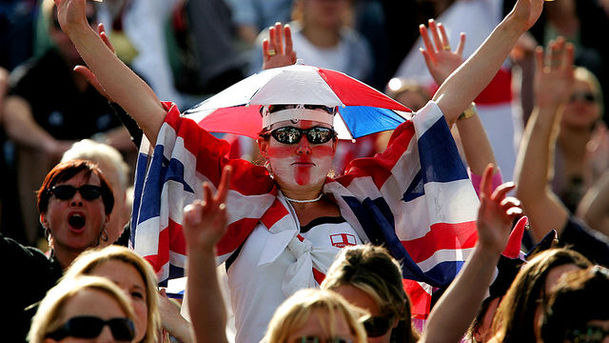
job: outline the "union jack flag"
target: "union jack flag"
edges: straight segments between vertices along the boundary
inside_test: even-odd
[[[430,102],[410,120],[400,125],[395,131],[385,152],[372,158],[355,159],[347,168],[345,175],[337,179],[327,179],[323,191],[337,203],[342,215],[357,233],[362,241],[386,246],[394,257],[401,262],[405,284],[413,303],[413,313],[420,318],[425,318],[429,311],[431,287],[445,287],[452,281],[473,249],[477,239],[475,224],[478,200],[441,111],[434,102]],[[253,165],[244,160],[228,158],[230,144],[214,137],[188,118],[182,117],[175,106],[165,102],[168,113],[154,148],[142,145],[136,174],[134,208],[132,220],[132,244],[135,250],[152,264],[161,281],[183,276],[186,259],[184,238],[181,225],[184,206],[198,198],[202,198],[201,183],[206,180],[217,187],[224,165],[232,165],[233,175],[227,200],[228,216],[228,230],[217,246],[219,263],[223,262],[239,248],[258,223],[264,224],[271,233],[285,231],[290,214],[278,197],[279,192],[265,168]],[[329,265],[313,266],[313,273],[317,282]]]

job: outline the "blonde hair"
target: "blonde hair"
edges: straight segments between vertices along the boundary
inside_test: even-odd
[[[345,318],[351,332],[355,338],[354,343],[366,343],[366,334],[362,323],[360,322],[363,312],[348,303],[340,295],[328,290],[316,289],[301,289],[283,302],[276,310],[270,322],[264,341],[270,343],[285,343],[292,332],[302,327],[313,314],[314,310],[322,310],[328,314],[328,323],[320,320],[320,324],[325,332],[334,334],[337,319],[341,317]]]
[[[120,261],[131,265],[137,270],[144,281],[146,289],[146,296],[148,319],[146,333],[142,342],[147,343],[152,343],[156,342],[157,334],[161,327],[161,322],[159,310],[159,305],[156,276],[150,264],[136,253],[130,249],[120,246],[113,245],[100,249],[91,249],[84,252],[75,259],[64,275],[62,279],[74,278],[83,275],[90,275],[94,270],[97,267],[108,261]]]
[[[62,313],[66,303],[75,295],[84,290],[95,290],[100,291],[114,298],[129,320],[134,320],[134,313],[129,300],[124,292],[116,285],[106,278],[91,276],[83,276],[75,278],[65,279],[49,290],[44,298],[41,302],[35,315],[32,320],[32,324],[28,336],[29,343],[41,343],[45,340],[45,335],[55,330],[61,325]]]
[[[396,336],[396,340],[402,342],[415,342],[419,339],[419,335],[412,325],[410,303],[409,299],[403,288],[402,274],[400,264],[389,253],[385,248],[368,244],[343,248],[329,269],[325,278],[320,288],[333,290],[345,285],[350,285],[369,295],[376,302],[382,314],[391,314],[394,319],[398,319],[400,323],[392,334]]]
[[[591,86],[592,92],[595,94],[597,103],[599,107],[600,113],[600,117],[602,118],[604,111],[603,93],[601,85],[597,77],[588,69],[584,67],[579,66],[574,69],[574,76],[576,80],[583,81],[587,83]]]

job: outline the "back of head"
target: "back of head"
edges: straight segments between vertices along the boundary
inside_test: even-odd
[[[400,325],[393,332],[398,335],[397,341],[416,342],[418,334],[411,325],[411,313],[409,300],[404,290],[400,265],[388,252],[385,248],[368,244],[344,248],[331,266],[321,287],[325,289],[335,289],[344,285],[352,286],[364,292],[374,299],[382,313],[391,315],[400,320]]]
[[[130,320],[134,321],[134,312],[126,295],[120,288],[110,281],[104,278],[99,277],[81,276],[83,277],[65,279],[49,290],[39,306],[35,316],[34,316],[28,337],[29,343],[41,343],[45,340],[45,336],[56,329],[63,324],[59,321],[62,317],[62,312],[66,304],[70,299],[81,291],[90,289],[100,291],[109,295],[115,300]]]
[[[363,326],[360,321],[361,312],[349,304],[339,295],[329,290],[315,289],[302,289],[297,292],[284,301],[276,310],[269,324],[267,332],[264,341],[271,343],[281,343],[286,342],[289,336],[298,329],[302,328],[315,311],[320,310],[328,314],[327,321],[320,320],[319,324],[323,327],[323,331],[333,336],[336,334],[336,322],[341,317],[345,319],[353,336],[355,337],[354,343],[366,343],[366,335]]]
[[[609,270],[599,266],[594,266],[587,269],[571,272],[563,276],[553,291],[544,312],[544,317],[540,327],[541,336],[544,342],[562,342],[566,340],[577,342],[588,342],[590,338],[599,334],[594,332],[594,325],[589,325],[591,321],[609,321]]]
[[[545,298],[545,286],[548,273],[554,268],[565,265],[572,264],[583,269],[588,267],[592,264],[582,255],[575,251],[564,248],[550,249],[539,253],[522,267],[498,308],[493,321],[492,329],[499,341],[506,342],[523,342],[535,340],[535,315],[538,305],[538,299]]]
[[[82,253],[77,257],[66,271],[62,279],[78,278],[84,275],[91,275],[97,267],[108,261],[121,261],[134,267],[139,273],[145,284],[148,315],[148,320],[145,341],[151,343],[155,341],[156,333],[160,326],[159,304],[157,287],[157,278],[150,264],[144,259],[132,250],[125,247],[115,245],[111,245],[101,249],[89,249]]]

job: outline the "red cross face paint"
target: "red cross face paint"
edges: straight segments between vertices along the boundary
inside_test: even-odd
[[[306,137],[302,137],[298,143],[294,144],[284,144],[279,142],[272,137],[269,137],[267,154],[272,171],[275,178],[281,187],[310,186],[321,184],[323,183],[331,167],[335,151],[334,139],[322,144],[311,144]],[[318,122],[302,120],[297,123],[290,123],[289,125],[300,128],[305,129],[315,126],[328,126]]]

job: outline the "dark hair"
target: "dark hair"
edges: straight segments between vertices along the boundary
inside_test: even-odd
[[[544,251],[538,254],[522,267],[498,308],[491,328],[500,342],[535,342],[535,314],[539,299],[545,299],[545,284],[548,273],[554,268],[564,265],[573,264],[582,269],[589,267],[591,263],[582,255],[576,251],[564,248],[558,248]]]
[[[609,270],[599,266],[594,266],[587,269],[570,272],[563,277],[553,290],[551,297],[544,311],[544,317],[540,329],[541,338],[546,342],[562,342],[566,339],[573,340],[568,337],[576,330],[584,331],[589,321],[596,320],[609,320]]]
[[[361,290],[375,299],[380,310],[384,314],[391,314],[393,318],[399,319],[398,326],[392,330],[391,342],[416,342],[420,334],[412,327],[410,302],[404,290],[401,268],[399,264],[388,252],[385,248],[367,244],[353,247],[344,248],[330,268],[322,284],[322,288],[335,289],[343,285],[350,285]]]
[[[41,186],[37,192],[37,206],[39,213],[46,213],[50,197],[50,189],[58,183],[70,179],[83,171],[87,178],[92,174],[97,175],[100,180],[101,191],[101,195],[105,210],[106,215],[111,214],[114,204],[114,199],[112,189],[101,171],[96,164],[90,161],[82,160],[72,160],[57,164],[46,176]]]

